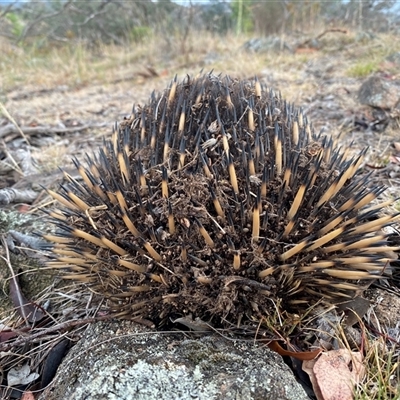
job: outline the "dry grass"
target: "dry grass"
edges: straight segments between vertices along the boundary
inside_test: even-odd
[[[375,71],[379,71],[385,57],[392,52],[400,50],[400,45],[395,38],[385,35],[370,39],[367,43],[360,42],[355,33],[343,34],[330,33],[322,38],[319,51],[309,50],[302,52],[270,52],[256,53],[246,51],[242,46],[250,37],[233,35],[217,36],[204,32],[200,33],[190,32],[187,37],[165,38],[151,37],[145,42],[138,44],[128,44],[123,48],[112,45],[98,45],[91,50],[81,44],[44,49],[36,48],[17,48],[5,43],[0,44],[0,50],[5,56],[0,59],[0,99],[14,91],[51,90],[55,89],[80,90],[91,87],[100,86],[109,92],[117,90],[116,83],[126,83],[125,90],[144,86],[146,96],[154,89],[160,91],[175,74],[181,78],[188,74],[196,74],[202,69],[206,71],[212,70],[241,78],[251,77],[256,75],[263,78],[269,86],[280,90],[285,98],[299,105],[312,101],[319,92],[323,91],[328,95],[331,87],[333,94],[344,87],[354,93],[353,84],[359,85],[360,79]],[[159,78],[144,79],[142,75],[146,73],[149,65],[159,74]],[[304,41],[297,38],[285,38],[294,49],[296,43]],[[325,79],[337,80],[337,86],[326,86]],[[342,81],[348,77],[355,79],[346,82]],[[138,98],[142,101],[143,97],[142,93],[138,93]],[[34,110],[37,117],[39,110]],[[353,105],[343,105],[348,108]],[[314,118],[314,123],[319,121]]]
[[[233,36],[218,37],[207,34],[191,34],[187,39],[163,40],[152,38],[140,44],[127,45],[124,49],[113,45],[99,45],[94,49],[89,49],[82,44],[45,49],[29,48],[17,48],[2,43],[0,51],[7,56],[1,58],[0,65],[0,86],[5,94],[19,85],[41,87],[54,87],[59,85],[76,86],[97,84],[101,83],[108,84],[118,80],[134,78],[137,72],[144,71],[146,66],[152,66],[161,74],[170,77],[181,71],[185,72],[193,68],[198,72],[199,66],[208,69],[218,68],[234,75],[253,75],[259,72],[263,61],[261,57],[252,57],[251,63],[239,49],[244,39]],[[203,61],[209,54],[211,67],[207,67],[208,61]],[[218,60],[213,60],[214,55]]]
[[[399,363],[399,350],[392,347],[389,351],[385,342],[382,338],[380,339],[371,339],[368,341],[369,349],[365,361],[367,365],[367,376],[364,382],[358,386],[355,392],[355,399],[360,400],[381,400],[398,399],[399,393],[398,394],[400,380]]]
[[[12,46],[4,41],[0,46],[0,50],[3,56],[0,61],[0,86],[4,94],[18,86],[55,87],[59,85],[76,86],[111,83],[119,79],[126,79],[134,77],[136,73],[151,65],[161,74],[168,75],[168,79],[177,73],[182,74],[198,72],[200,68],[219,71],[240,77],[259,75],[264,69],[273,70],[278,77],[282,75],[293,80],[304,79],[302,73],[304,66],[324,57],[328,57],[331,67],[335,68],[334,74],[342,75],[344,71],[368,63],[377,67],[384,56],[400,48],[394,39],[386,36],[371,40],[365,44],[359,43],[355,34],[351,33],[347,35],[330,33],[321,40],[321,51],[300,53],[250,53],[241,48],[248,37],[232,35],[216,36],[206,32],[197,33],[192,32],[186,37],[167,38],[151,37],[143,43],[128,44],[123,48],[112,45],[98,45],[91,50],[81,43],[59,47],[53,47],[44,49],[35,47],[23,48]],[[288,43],[292,45],[302,40],[287,38]],[[335,56],[340,52],[340,60]]]
[[[356,400],[383,400],[398,399],[400,394],[399,392],[400,382],[400,350],[399,346],[400,332],[399,325],[390,329],[386,328],[380,328],[376,335],[368,334],[365,341],[365,357],[364,362],[367,367],[365,379],[356,388],[354,396]],[[362,325],[362,329],[366,332],[365,326]]]

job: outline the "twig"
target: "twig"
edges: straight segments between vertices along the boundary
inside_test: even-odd
[[[13,124],[14,125],[10,125],[15,127],[17,132],[20,133],[20,134],[29,146],[30,146],[30,143],[28,139],[15,120],[10,114],[6,108],[0,100],[0,108],[1,110],[4,114]]]
[[[34,190],[28,189],[21,189],[6,187],[8,188],[0,189],[0,205],[7,205],[11,203],[31,203],[35,201],[39,193]]]
[[[33,27],[38,25],[39,22],[48,18],[51,18],[58,15],[63,13],[69,6],[72,2],[74,0],[68,0],[63,6],[61,9],[55,12],[44,14],[41,11],[39,15],[28,24],[27,24],[24,29],[17,41],[17,45],[18,44],[26,37],[28,33]]]
[[[112,3],[110,2],[112,1],[108,0],[106,1],[101,3],[96,11],[93,11],[90,15],[86,17],[84,21],[80,23],[75,23],[74,26],[81,27],[85,25],[90,21],[100,15],[104,14],[108,12],[108,10],[104,9],[107,4]],[[85,15],[84,14],[80,9],[73,6],[71,8],[72,11],[76,11],[76,12],[81,15]]]
[[[336,28],[329,28],[331,29],[327,29],[320,34],[313,38],[308,39],[305,41],[299,44],[298,44],[297,48],[300,48],[305,46],[314,40],[318,40],[319,39],[325,35],[330,32],[337,32],[341,33],[346,34],[348,33],[346,29]]]
[[[6,264],[10,271],[12,281],[13,281],[16,288],[20,287],[19,286],[19,285],[10,261],[10,256],[8,246],[6,241],[3,235],[2,234],[1,239],[2,244],[4,251],[5,249],[6,256],[4,257],[0,255],[0,257]],[[25,307],[22,305],[25,305],[26,301],[22,297],[21,293],[18,289],[17,291],[16,289],[15,294],[18,298],[18,302],[21,306],[19,307],[20,311],[21,314],[25,322],[26,326],[29,326],[28,320],[28,316],[25,311],[26,311]]]
[[[25,175],[24,173],[11,153],[8,151],[6,143],[2,140],[2,144],[7,157],[5,160],[2,160],[0,170],[4,170],[4,169],[8,168],[15,171],[21,175],[22,177]],[[10,159],[11,164],[7,163],[6,159]]]
[[[55,332],[60,331],[70,330],[72,327],[79,326],[113,318],[112,314],[104,316],[94,317],[83,319],[79,319],[63,322],[45,329],[40,329],[40,331],[36,333],[29,334],[16,340],[11,343],[0,344],[0,352],[6,352],[10,350],[15,347],[19,346],[45,336]]]
[[[13,1],[15,2],[10,3],[0,15],[0,19],[6,16],[12,9],[15,4],[18,3],[18,0]]]
[[[55,126],[53,127],[46,125],[34,127],[23,127],[16,129],[15,125],[9,124],[0,129],[0,138],[10,134],[24,131],[26,135],[43,134],[49,134],[72,133],[82,131],[87,129],[94,128],[102,127],[106,125],[106,123],[102,123],[100,124],[86,124],[81,126],[71,127],[59,127]]]

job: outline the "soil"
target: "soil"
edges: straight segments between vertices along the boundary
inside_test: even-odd
[[[111,134],[113,123],[130,114],[133,104],[145,104],[153,90],[158,92],[167,87],[176,72],[156,77],[144,78],[131,76],[114,83],[86,85],[60,85],[53,87],[18,86],[7,92],[4,106],[20,127],[33,128],[31,133],[26,134],[31,145],[32,156],[40,172],[55,173],[60,166],[64,168],[72,166],[71,156],[83,157],[85,153],[100,145],[103,137]],[[298,57],[294,56],[293,62],[288,62],[280,69],[266,65],[261,69],[253,73],[266,85],[277,91],[281,91],[284,98],[302,108],[317,132],[322,130],[336,138],[340,136],[339,143],[347,148],[351,142],[353,151],[369,146],[367,157],[367,164],[379,163],[379,168],[392,153],[391,145],[396,139],[396,130],[399,120],[389,118],[390,112],[381,112],[382,125],[375,124],[378,111],[358,103],[357,92],[364,79],[348,77],[339,57],[321,52],[312,52],[306,62],[299,63]],[[18,147],[23,141],[18,132],[2,136],[3,141],[9,148]],[[185,69],[180,68],[179,78],[183,79],[186,74],[197,74],[201,68],[201,64]],[[0,120],[0,132],[9,122],[3,116]],[[235,77],[246,78],[247,73],[233,73]],[[231,74],[230,67],[220,72]],[[393,186],[394,182],[390,181],[389,186]]]

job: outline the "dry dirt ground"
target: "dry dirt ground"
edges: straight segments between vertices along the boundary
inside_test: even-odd
[[[56,74],[52,65],[42,70],[19,72],[18,80],[4,89],[3,96],[4,106],[20,127],[35,128],[26,134],[32,146],[32,156],[41,172],[54,172],[59,167],[68,167],[72,155],[80,157],[101,143],[101,138],[111,133],[113,123],[129,114],[133,104],[144,104],[152,91],[162,91],[176,74],[180,80],[187,74],[196,75],[200,70],[232,75],[241,78],[257,77],[269,87],[281,91],[283,97],[303,108],[317,130],[321,129],[335,137],[341,134],[340,143],[346,146],[353,141],[355,150],[369,146],[368,159],[380,163],[385,161],[391,153],[390,145],[397,140],[399,121],[394,120],[384,129],[375,129],[373,110],[369,107],[358,104],[357,95],[359,87],[368,76],[363,69],[374,63],[372,68],[378,74],[396,79],[397,67],[384,62],[386,56],[397,49],[390,46],[391,39],[378,36],[364,41],[358,41],[353,34],[330,33],[322,38],[318,49],[300,49],[296,52],[276,52],[254,53],[243,49],[244,39],[227,40],[226,44],[212,41],[209,48],[202,43],[201,51],[196,51],[195,43],[185,56],[185,62],[163,61],[162,57],[142,57],[142,61],[123,62],[107,67],[100,78],[95,73],[79,79],[72,73],[55,78],[45,79],[46,74]],[[22,141],[19,132],[1,136],[4,146],[18,147]],[[118,49],[108,53],[104,51],[103,57],[119,59]],[[0,121],[0,129],[10,122],[4,116]],[[119,49],[120,53],[136,52],[132,49]],[[96,69],[95,61],[93,66],[86,65],[87,69]],[[33,74],[42,74],[36,80]],[[7,83],[7,77],[3,77],[3,83]],[[158,77],[149,72],[155,71]],[[149,62],[152,69],[148,69]]]

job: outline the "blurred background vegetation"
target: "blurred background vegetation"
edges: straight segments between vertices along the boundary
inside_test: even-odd
[[[340,0],[327,2],[322,0],[294,0],[260,1],[251,0],[227,1],[216,0],[175,2],[168,0],[115,1],[111,0],[90,1],[66,0],[54,0],[56,1],[0,2],[0,35],[12,44],[20,46],[35,46],[39,48],[64,44],[74,44],[79,41],[89,47],[95,47],[100,43],[111,43],[119,45],[142,42],[154,36],[167,43],[186,36],[192,31],[199,32],[204,31],[223,36],[230,33],[263,36],[282,34],[303,34],[319,28],[325,28],[331,26],[378,32],[398,31],[400,27],[400,10],[395,0]]]
[[[88,85],[98,82],[111,83],[139,77],[172,76],[183,71],[187,73],[204,69],[219,71],[237,76],[252,76],[260,72],[267,65],[276,69],[288,68],[295,73],[294,63],[311,58],[311,50],[332,56],[338,49],[342,63],[340,66],[347,69],[350,76],[365,76],[377,70],[386,56],[398,50],[396,43],[400,28],[400,4],[395,0],[230,0],[174,0],[142,0],[132,1],[98,0],[94,1],[68,0],[38,1],[0,0],[0,102],[4,99],[5,94],[22,85],[26,88],[30,85],[45,87],[61,85]],[[349,52],[350,46],[354,49],[352,66],[343,63],[345,55]],[[289,55],[298,55],[295,60]]]

